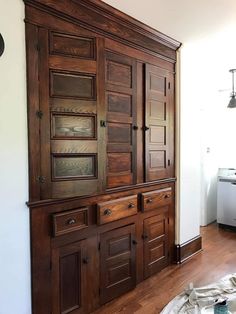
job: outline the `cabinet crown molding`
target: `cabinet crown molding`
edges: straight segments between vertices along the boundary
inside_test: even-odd
[[[170,61],[176,61],[176,50],[181,46],[180,42],[166,35],[143,23],[130,16],[99,0],[69,0],[65,1],[59,0],[23,0],[26,5],[32,6],[38,9],[49,12],[53,15],[58,16],[63,19],[68,20],[73,23],[78,24],[92,31],[96,30],[96,32],[119,41],[128,45],[159,56]],[[34,23],[31,16],[27,16],[27,10],[26,13],[26,21]]]

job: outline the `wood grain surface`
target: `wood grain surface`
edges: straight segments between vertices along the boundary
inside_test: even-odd
[[[134,313],[139,314],[156,314],[160,313],[163,307],[173,298],[184,290],[191,281],[197,287],[205,285],[215,282],[227,274],[235,272],[236,268],[235,264],[236,256],[235,244],[236,244],[236,232],[219,229],[215,223],[201,229],[201,233],[203,240],[203,251],[181,265],[171,265],[156,275],[146,280],[137,286],[136,289],[130,292],[97,310],[94,314],[107,314],[114,313],[130,314]]]

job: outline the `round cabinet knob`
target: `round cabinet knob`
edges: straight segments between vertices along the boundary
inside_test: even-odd
[[[137,245],[138,244],[136,240],[132,240],[133,245]]]
[[[110,216],[112,213],[113,212],[109,209],[105,209],[104,212],[105,217],[106,216]]]
[[[145,241],[148,237],[146,234],[143,234],[142,237]]]
[[[150,198],[149,200],[148,198],[146,202],[148,203],[148,204],[153,202],[154,201]]]
[[[86,257],[85,258],[84,257],[82,261],[83,263],[84,264],[88,264],[89,263],[89,259],[90,258]]]
[[[134,208],[136,206],[132,203],[131,202],[128,206],[128,208]]]
[[[76,223],[76,220],[74,219],[69,219],[67,222],[68,225],[72,225]]]
[[[138,126],[137,125],[133,125],[133,130],[137,131],[138,130]]]
[[[170,195],[167,194],[163,197],[166,198],[170,198]]]

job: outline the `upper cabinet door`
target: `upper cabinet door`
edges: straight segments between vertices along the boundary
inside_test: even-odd
[[[97,83],[104,86],[105,74],[104,69],[105,59],[103,51],[103,39],[92,37],[82,29],[79,36],[39,29],[40,62],[39,79],[40,109],[41,167],[41,199],[58,198],[92,194],[103,190],[105,168],[104,164],[105,154],[102,149],[105,132],[98,128],[98,121],[104,118],[101,108],[104,104],[104,97]],[[101,144],[98,144],[98,137]]]
[[[123,186],[131,185],[136,183],[136,113],[137,91],[137,84],[136,80],[137,76],[136,64],[136,60],[126,56],[117,54],[110,52],[106,52],[106,88],[107,126],[107,188],[111,188]]]
[[[144,130],[145,132],[145,149],[146,153],[145,164],[146,169],[145,173],[146,181],[153,181],[173,177],[174,175],[174,155],[174,132],[174,87],[173,74],[166,70],[152,65],[146,64],[146,73],[145,122]]]

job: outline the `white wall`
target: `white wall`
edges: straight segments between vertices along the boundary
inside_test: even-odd
[[[0,59],[0,141],[1,145],[0,160],[0,196],[1,200],[0,241],[0,314],[27,314],[31,313],[30,280],[30,255],[29,232],[29,212],[25,203],[28,199],[27,137],[26,98],[25,49],[24,26],[24,5],[22,0],[0,0],[0,10],[1,14],[0,23],[0,31],[5,40],[5,52]]]

